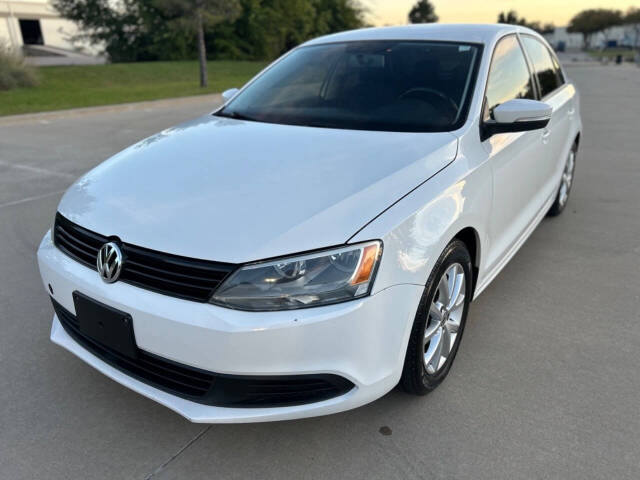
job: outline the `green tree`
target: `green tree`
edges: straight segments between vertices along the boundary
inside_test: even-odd
[[[571,33],[581,33],[583,36],[583,48],[586,49],[593,34],[606,30],[612,27],[623,23],[623,19],[622,12],[618,10],[602,9],[589,9],[580,12],[571,19],[566,30]]]
[[[364,20],[365,10],[360,4],[352,0],[311,0],[315,10],[313,29],[313,35],[321,35],[364,27]]]
[[[205,36],[205,27],[215,25],[224,21],[236,18],[239,13],[240,6],[237,0],[156,0],[157,7],[173,19],[168,24],[179,31],[184,31],[187,35],[196,36],[200,76],[200,86],[205,88],[208,84],[208,77],[206,64],[207,58]]]
[[[237,16],[219,15],[216,11],[205,8],[202,33],[205,45],[204,50],[207,58],[214,58],[255,60],[272,59],[298,44],[316,36],[364,26],[364,10],[356,0],[233,0],[238,4]],[[196,0],[87,0],[54,0],[56,7],[63,17],[71,19],[80,27],[81,33],[76,37],[104,47],[105,52],[113,62],[190,59],[198,57],[198,31],[194,16],[195,10],[185,11]],[[204,6],[209,5],[209,0],[204,0]]]
[[[62,16],[75,22],[81,31],[71,40],[87,40],[93,44],[103,46],[105,52],[112,61],[141,61],[184,58],[189,55],[189,48],[184,38],[177,37],[168,27],[168,18],[153,4],[154,0],[120,0],[116,2],[109,0],[54,0],[54,6]]]
[[[239,0],[242,6],[240,15],[234,22],[226,22],[215,27],[214,41],[207,46],[216,58],[265,59],[275,58],[298,44],[316,36],[357,28],[364,26],[364,9],[356,2],[352,0]]]
[[[409,22],[413,24],[422,23],[434,23],[438,21],[438,17],[435,12],[435,8],[434,7],[429,0],[419,0],[411,9],[408,15]]]
[[[500,12],[497,21],[498,23],[516,25],[522,25],[521,21],[524,21],[524,19],[520,19],[517,14],[516,10],[511,10],[507,12]]]
[[[544,34],[550,34],[554,33],[555,29],[555,25],[552,23],[547,23],[542,25],[540,31],[539,29],[539,33]]]
[[[523,17],[518,17],[516,10],[511,10],[507,12],[500,12],[497,19],[498,23],[508,24],[525,26],[542,34],[553,33],[555,29],[554,23],[548,23],[543,25],[539,22],[529,22]]]

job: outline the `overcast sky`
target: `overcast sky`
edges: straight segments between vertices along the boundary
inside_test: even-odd
[[[640,0],[633,1],[625,0],[432,0],[441,23],[494,23],[499,12],[513,9],[530,21],[540,21],[544,23],[553,23],[557,26],[565,26],[574,14],[584,9],[591,8],[615,8],[625,11],[631,6],[640,7]],[[407,23],[407,14],[416,0],[359,0],[369,10],[368,21],[375,25],[398,24]]]

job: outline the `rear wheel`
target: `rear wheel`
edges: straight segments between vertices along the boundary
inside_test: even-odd
[[[563,211],[566,206],[573,183],[575,168],[575,164],[577,149],[577,145],[575,142],[569,153],[565,162],[565,166],[562,174],[561,181],[556,198],[548,213],[549,216],[557,216]]]
[[[447,246],[438,260],[428,281],[417,311],[406,355],[401,384],[407,392],[422,395],[434,389],[444,380],[450,369],[458,349],[464,328],[470,300],[472,282],[471,257],[464,243],[456,239]]]

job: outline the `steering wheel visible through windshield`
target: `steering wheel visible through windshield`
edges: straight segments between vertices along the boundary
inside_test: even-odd
[[[307,46],[296,49],[262,74],[216,115],[270,123],[346,129],[418,132],[446,131],[458,128],[464,123],[475,81],[480,47],[474,44],[416,41],[360,41]]]

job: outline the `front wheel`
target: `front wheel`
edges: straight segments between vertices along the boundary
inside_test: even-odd
[[[456,239],[447,246],[438,260],[427,283],[417,311],[405,359],[404,367],[400,383],[407,392],[419,395],[424,395],[438,386],[448,374],[460,344],[472,293],[472,280],[471,257],[464,243]]]
[[[547,214],[550,216],[557,216],[563,211],[566,206],[573,183],[575,168],[575,163],[577,151],[577,144],[574,143],[567,157],[562,175],[560,184],[556,198]]]

